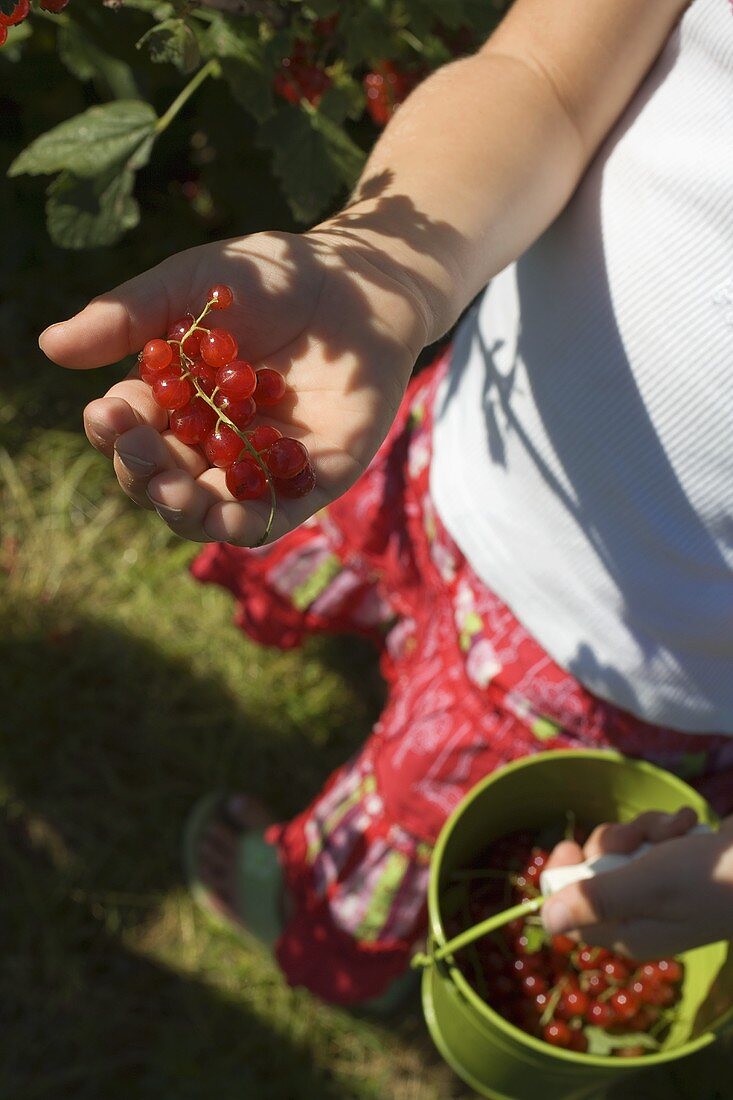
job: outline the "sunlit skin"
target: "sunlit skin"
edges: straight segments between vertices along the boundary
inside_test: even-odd
[[[475,56],[448,65],[423,82],[399,108],[374,149],[349,208],[304,235],[269,233],[208,245],[177,255],[91,303],[73,318],[43,333],[43,352],[63,366],[85,370],[120,360],[160,337],[215,284],[233,288],[234,301],[226,316],[242,356],[256,368],[266,366],[284,373],[289,395],[266,419],[282,432],[303,442],[314,462],[316,481],[303,496],[280,496],[270,539],[278,538],[347,490],[366,467],[389,430],[419,350],[446,331],[487,282],[528,247],[560,213],[599,146],[636,91],[690,0],[517,0],[499,29]],[[719,836],[673,836],[640,861],[581,887],[571,886],[547,903],[545,920],[556,914],[556,931],[582,930],[583,940],[619,946],[638,956],[668,954],[728,935],[733,925],[733,844],[728,826]],[[187,540],[257,544],[267,523],[268,505],[262,501],[235,502],[226,487],[224,469],[208,469],[204,456],[166,431],[167,416],[143,381],[128,378],[86,408],[85,425],[91,443],[111,459],[123,492],[143,507],[155,508],[169,527]],[[644,838],[655,839],[657,826],[609,826],[606,842],[634,847]],[[553,858],[573,862],[584,854],[564,847]],[[225,871],[217,887],[224,898],[232,885]],[[567,919],[561,921],[557,906],[565,902]],[[232,853],[234,835],[220,841]]]

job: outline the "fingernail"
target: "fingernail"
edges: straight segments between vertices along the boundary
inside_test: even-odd
[[[170,507],[160,502],[149,496],[150,500],[159,516],[164,520],[168,522],[175,522],[183,516],[183,510]]]
[[[117,433],[110,429],[107,424],[92,417],[86,417],[86,423],[87,429],[91,431],[100,441],[106,444],[114,443],[117,437]]]
[[[547,932],[552,935],[558,935],[572,930],[574,926],[573,917],[569,907],[561,900],[549,899],[540,910],[543,924]]]
[[[64,322],[59,322],[48,326],[41,333],[38,338],[38,344],[41,350],[44,351],[43,345],[43,341],[46,335],[61,324]]]
[[[136,475],[149,475],[157,468],[155,463],[130,454],[117,448],[116,453],[123,464],[130,472]]]

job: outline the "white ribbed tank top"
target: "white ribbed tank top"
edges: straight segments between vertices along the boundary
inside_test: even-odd
[[[596,694],[653,723],[687,731],[733,733],[733,11],[729,0],[694,0],[656,63],[559,218],[520,259],[497,276],[460,326],[439,407],[430,483],[439,515],[479,576],[501,597],[553,658]]]

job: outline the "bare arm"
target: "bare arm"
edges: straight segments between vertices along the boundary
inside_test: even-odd
[[[535,240],[564,207],[596,149],[634,93],[689,0],[517,0],[503,24],[479,54],[440,69],[403,104],[371,156],[350,206],[304,235],[268,233],[201,246],[175,256],[89,303],[80,313],[42,334],[43,351],[61,365],[87,369],[132,354],[161,333],[215,282],[229,282],[236,293],[230,322],[249,358],[283,370],[296,400],[277,425],[304,442],[314,458],[317,489],[307,497],[279,502],[272,536],[279,537],[353,484],[387,434],[420,349],[446,330],[487,281]],[[133,375],[86,408],[89,441],[113,460],[122,490],[144,507],[155,507],[171,528],[186,538],[251,545],[260,538],[268,511],[262,501],[236,503],[226,488],[223,471],[209,469],[199,449],[184,446],[167,431],[167,417],[152,399],[149,388]]]
[[[476,56],[443,67],[420,86],[400,108],[372,153],[349,209],[323,226],[330,234],[334,228],[373,249],[372,262],[398,263],[423,302],[428,341],[440,335],[491,277],[524,251],[557,216],[573,192],[595,152],[631,98],[691,0],[518,0],[504,21]]]

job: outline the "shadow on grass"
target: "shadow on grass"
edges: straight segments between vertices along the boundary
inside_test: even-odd
[[[180,833],[189,807],[201,793],[221,785],[257,791],[283,816],[301,809],[333,768],[361,743],[381,702],[372,647],[319,638],[311,651],[325,664],[333,663],[374,697],[350,730],[304,748],[275,715],[249,713],[245,701],[213,678],[196,677],[187,661],[163,658],[154,645],[72,614],[67,624],[59,608],[51,605],[48,612],[35,608],[28,632],[0,618],[0,691],[4,700],[0,777],[4,816],[0,818],[0,919],[5,947],[0,979],[0,1096],[33,1100],[47,1097],[173,1099],[215,1096],[259,1100],[345,1100],[386,1094],[373,1081],[345,1085],[344,1062],[328,1052],[353,1030],[373,1052],[381,1042],[365,1022],[341,1020],[301,992],[289,990],[265,955],[245,951],[229,936],[208,936],[195,926],[182,887],[179,857]],[[401,1023],[401,1038],[438,1066],[415,1013]],[[384,1052],[376,1078],[389,1079],[390,1055]]]

